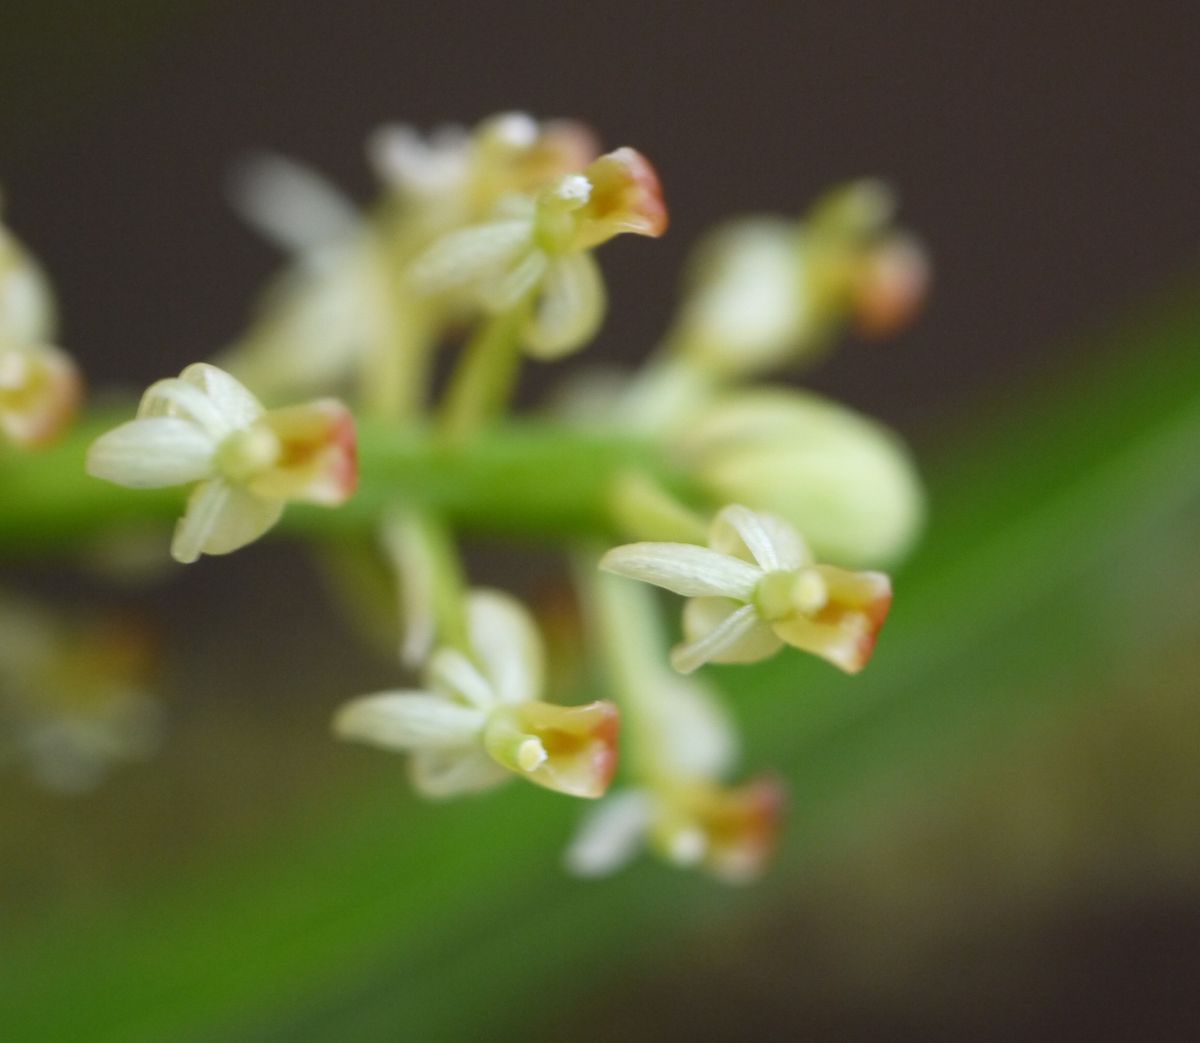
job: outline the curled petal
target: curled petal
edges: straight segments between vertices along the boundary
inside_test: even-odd
[[[471,647],[499,702],[514,704],[536,699],[542,691],[544,654],[540,633],[528,612],[518,600],[499,591],[478,589],[470,593],[467,603],[467,627]]]
[[[395,691],[375,694],[356,699],[342,707],[334,717],[334,731],[338,736],[394,750],[455,749],[472,745],[479,735],[486,717],[481,711],[453,703],[444,697],[420,691]]]
[[[652,164],[635,149],[624,147],[602,156],[587,167],[582,173],[591,184],[591,192],[587,202],[578,212],[578,224],[573,244],[576,249],[589,249],[625,232],[655,237],[662,235],[667,227],[668,217],[658,176]]]
[[[418,750],[409,760],[409,771],[413,785],[424,796],[435,799],[443,799],[475,793],[495,787],[510,777],[507,771],[490,759],[481,749],[472,747],[458,750]]]
[[[199,389],[218,411],[230,429],[238,429],[249,425],[263,415],[263,407],[254,395],[234,377],[220,368],[207,363],[196,363],[185,368],[180,375],[180,381]]]
[[[745,601],[750,598],[762,574],[761,569],[726,554],[691,544],[665,543],[635,543],[611,549],[601,559],[599,567],[603,570],[656,585],[685,596],[720,596]]]
[[[715,518],[711,527],[710,544],[713,549],[754,562],[766,572],[795,569],[812,561],[812,557],[800,534],[784,520],[772,514],[754,511],[739,505],[732,505],[722,509]]]
[[[202,553],[215,555],[229,553],[252,542],[268,530],[277,522],[283,511],[283,501],[262,499],[221,479],[212,479],[198,484],[189,499],[186,512],[176,527],[171,549],[172,557],[183,563],[193,563]]]
[[[166,417],[181,419],[198,425],[215,440],[220,440],[237,430],[216,405],[195,383],[176,378],[167,378],[152,384],[143,394],[136,414],[139,419]]]
[[[542,786],[572,796],[597,799],[606,791],[616,768],[619,718],[616,706],[606,700],[569,708],[538,701],[532,701],[494,711],[483,734],[486,749],[496,762]]]
[[[594,336],[604,316],[606,305],[604,285],[598,268],[592,257],[586,251],[559,255],[546,269],[535,311],[524,332],[525,343],[530,355],[544,359],[557,358],[583,345]]]
[[[77,370],[69,356],[54,347],[39,345],[0,346],[0,432],[17,445],[34,448],[51,442],[70,422],[76,413],[82,393],[82,384]]]
[[[762,631],[769,629],[759,617],[754,605],[744,605],[735,608],[708,630],[698,634],[695,639],[672,649],[670,659],[672,666],[681,673],[690,673],[708,662],[744,662],[755,661],[771,654],[779,647],[771,648]],[[715,601],[719,599],[700,599],[706,602]]]
[[[651,819],[651,805],[646,795],[636,790],[627,790],[607,797],[586,812],[564,857],[567,869],[578,876],[596,877],[610,874],[628,863],[643,845]]]
[[[92,476],[132,488],[158,488],[193,482],[211,476],[216,445],[210,434],[195,423],[176,417],[159,416],[130,421],[101,436],[89,448],[86,460],[86,470]]]
[[[356,490],[358,478],[357,445],[354,419],[349,410],[337,400],[325,399],[311,403],[269,411],[262,422],[278,438],[279,454],[275,465],[248,483],[249,490],[264,498],[296,499],[328,506],[336,506],[346,501]]]
[[[876,572],[855,572],[830,566],[817,566],[815,571],[821,576],[828,590],[828,600],[822,609],[811,616],[800,615],[773,623],[774,632],[789,645],[816,654],[848,673],[856,673],[863,669],[873,653],[879,632],[890,610],[892,595],[890,580],[885,574]]]

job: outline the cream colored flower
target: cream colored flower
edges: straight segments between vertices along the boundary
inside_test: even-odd
[[[340,505],[352,494],[358,482],[354,420],[342,404],[332,399],[267,411],[242,384],[218,368],[202,363],[189,366],[179,377],[160,381],[145,392],[135,419],[98,438],[88,451],[87,468],[90,475],[133,488],[152,488],[197,483],[175,533],[171,554],[181,562],[193,562],[202,554],[226,554],[257,539],[279,520],[287,500],[298,500],[329,506]]]
[[[601,569],[659,586],[687,597],[683,620],[686,642],[672,650],[671,665],[686,674],[707,662],[752,662],[770,657],[786,644],[817,655],[850,674],[865,667],[892,602],[889,577],[879,572],[858,572],[816,563],[800,535],[782,519],[739,506],[724,507],[713,522],[709,548],[689,544],[641,543],[614,548],[601,559]]]
[[[0,342],[0,432],[14,444],[25,447],[37,447],[52,441],[70,422],[76,413],[82,393],[82,383],[74,363],[66,353],[44,343]]]
[[[594,161],[580,173],[563,176],[537,195],[510,195],[501,201],[492,220],[445,234],[415,261],[410,273],[413,286],[421,293],[459,296],[493,313],[504,313],[531,299],[534,311],[522,331],[522,342],[530,353],[541,358],[556,358],[582,345],[594,334],[603,316],[605,305],[603,282],[589,251],[623,231],[656,237],[666,231],[667,215],[656,173],[648,161],[632,148],[621,148]]]
[[[547,788],[573,796],[593,798],[603,795],[615,770],[618,717],[614,704],[602,701],[580,706],[560,706],[539,700],[543,682],[543,654],[541,638],[527,611],[515,599],[496,591],[476,590],[467,597],[468,653],[451,647],[438,650],[430,659],[425,689],[387,691],[356,699],[344,706],[335,717],[334,728],[339,736],[411,754],[410,767],[414,786],[427,797],[448,797],[488,789],[515,774]]]

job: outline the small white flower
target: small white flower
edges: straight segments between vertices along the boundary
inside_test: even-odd
[[[892,601],[889,577],[878,572],[856,572],[816,563],[800,535],[782,519],[737,505],[724,508],[713,521],[709,548],[677,543],[638,543],[615,548],[603,556],[601,569],[656,585],[687,597],[683,620],[686,642],[671,651],[672,666],[687,674],[707,662],[752,662],[768,658],[786,644],[818,655],[850,674],[865,667]]]
[[[300,500],[328,506],[338,506],[352,494],[357,482],[356,440],[353,419],[342,403],[328,399],[268,412],[240,382],[216,367],[203,363],[190,366],[178,377],[157,382],[144,393],[137,418],[100,437],[88,450],[87,473],[131,488],[157,488],[197,482],[173,539],[172,554],[179,562],[194,562],[200,554],[227,554],[257,539],[279,519],[287,500]]]
[[[613,704],[603,701],[569,708],[540,701],[543,679],[543,654],[540,636],[526,610],[512,598],[497,591],[476,590],[466,599],[469,653],[446,647],[435,652],[429,663],[426,689],[387,691],[359,698],[345,705],[335,717],[334,728],[340,736],[411,754],[410,767],[414,786],[428,797],[448,797],[487,789],[515,774],[547,788],[573,796],[593,798],[603,795],[616,767],[617,712]]]
[[[492,313],[505,313],[527,299],[533,301],[533,312],[521,335],[528,352],[543,359],[557,357],[582,345],[594,333],[604,315],[604,285],[590,250],[623,231],[658,237],[665,230],[667,218],[657,177],[650,163],[633,149],[623,148],[598,158],[581,172],[559,178],[536,197],[513,195],[502,200],[492,220],[453,231],[437,240],[414,264],[409,278],[420,293],[459,295]]]

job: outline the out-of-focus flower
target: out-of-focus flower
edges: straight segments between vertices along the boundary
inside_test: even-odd
[[[689,290],[668,342],[672,349],[712,376],[723,379],[751,375],[800,360],[822,348],[837,328],[849,323],[864,335],[882,337],[900,330],[916,315],[928,291],[929,265],[923,248],[915,238],[894,228],[895,197],[885,184],[864,178],[836,189],[820,200],[802,223],[774,217],[752,217],[728,223],[701,242],[692,265]]]
[[[686,414],[665,437],[682,465],[718,503],[740,503],[781,516],[802,533],[819,558],[852,567],[887,566],[901,560],[918,535],[924,518],[924,493],[912,459],[899,437],[872,419],[812,393],[778,388],[732,392]]]
[[[81,380],[73,361],[59,349],[39,343],[0,342],[0,432],[16,445],[33,448],[49,443],[64,430],[76,413],[82,392]]]
[[[603,795],[615,770],[618,717],[615,705],[602,701],[580,706],[562,706],[541,701],[543,657],[540,635],[525,609],[513,599],[497,591],[476,590],[466,598],[467,650],[440,648],[428,663],[427,689],[387,691],[353,700],[337,713],[333,727],[340,736],[411,754],[410,765],[414,786],[428,797],[448,797],[487,789],[514,775],[571,796],[594,798]]]
[[[10,232],[0,225],[0,434],[16,445],[32,449],[53,440],[73,419],[81,396],[82,384],[74,363],[66,353],[48,344],[54,323],[53,304],[49,288],[38,266]]]
[[[565,856],[568,869],[581,876],[603,876],[621,867],[647,845],[664,859],[682,868],[698,867],[729,883],[748,883],[761,875],[774,852],[785,796],[782,784],[769,775],[733,788],[705,780],[683,781],[665,785],[614,792],[584,818]]]
[[[229,553],[258,538],[278,520],[287,501],[298,500],[329,506],[341,505],[353,492],[357,483],[355,427],[348,409],[333,399],[267,411],[240,382],[216,367],[203,363],[190,366],[178,377],[160,381],[145,391],[135,419],[98,438],[88,451],[87,473],[132,488],[155,488],[198,482],[173,538],[172,555],[181,562],[193,562],[202,554]]]
[[[416,260],[410,273],[413,286],[423,294],[459,296],[494,314],[507,313],[529,300],[533,310],[520,335],[529,353],[542,358],[558,357],[582,345],[597,330],[605,308],[603,281],[589,251],[623,231],[656,237],[666,231],[667,215],[656,173],[648,161],[632,148],[622,148],[598,158],[579,173],[565,176],[535,196],[511,195],[501,201],[492,220],[444,235]]]
[[[617,625],[627,631],[619,647],[630,727],[629,753],[635,784],[612,794],[586,815],[566,854],[567,868],[581,876],[601,876],[617,870],[645,847],[679,867],[701,869],[727,882],[748,882],[763,873],[774,850],[784,799],[782,784],[768,775],[736,787],[724,783],[737,758],[736,732],[722,704],[701,681],[672,674],[662,663],[659,630],[648,591],[636,587],[605,592],[614,599],[608,606],[623,614]],[[603,578],[600,583],[614,584],[622,581]]]
[[[602,558],[601,569],[668,589],[688,598],[684,612],[685,643],[673,649],[671,665],[687,674],[707,662],[753,662],[769,657],[787,645],[818,655],[850,674],[865,667],[892,602],[889,577],[879,572],[858,572],[816,563],[801,536],[783,519],[736,505],[724,508],[713,521],[709,548],[677,543],[638,543],[612,549]]]
[[[151,659],[149,642],[143,630],[125,623],[98,620],[70,627],[32,605],[7,599],[0,601],[0,758],[22,762],[40,784],[63,793],[83,792],[94,787],[114,763],[145,758],[157,748],[161,714],[158,702],[150,695],[146,684]]]
[[[924,247],[913,235],[894,226],[898,204],[895,192],[887,183],[875,178],[861,178],[833,189],[818,200],[804,220],[801,244],[808,288],[819,318],[830,325],[844,315],[863,335],[877,337],[893,335],[910,322],[923,305],[929,289],[930,267]]]

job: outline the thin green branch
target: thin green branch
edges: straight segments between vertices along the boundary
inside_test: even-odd
[[[279,531],[319,536],[369,531],[387,509],[398,502],[434,512],[458,531],[558,538],[611,532],[609,492],[616,477],[634,468],[648,474],[673,492],[689,494],[688,483],[650,443],[621,436],[579,432],[554,424],[510,423],[491,430],[486,438],[450,445],[428,429],[381,426],[360,424],[360,488],[352,499],[337,510],[290,504]],[[67,552],[82,542],[125,530],[165,529],[183,511],[184,490],[129,490],[86,476],[83,463],[88,444],[99,434],[132,415],[132,408],[89,418],[56,446],[41,453],[0,455],[0,484],[5,500],[0,516],[0,556]]]

